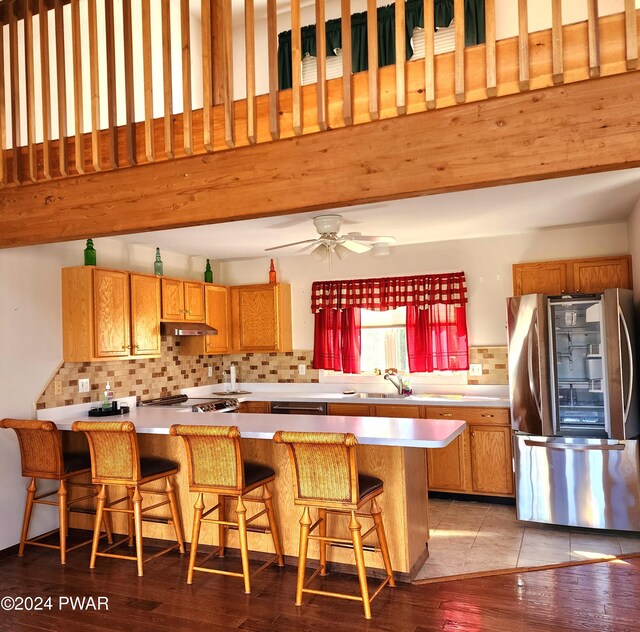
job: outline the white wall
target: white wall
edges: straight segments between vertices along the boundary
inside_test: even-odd
[[[316,280],[359,278],[447,272],[463,270],[466,275],[469,293],[468,316],[469,342],[471,346],[506,345],[505,314],[505,299],[512,294],[512,263],[530,261],[628,253],[627,227],[625,223],[616,224],[540,231],[525,234],[479,239],[473,239],[395,247],[389,257],[376,258],[369,254],[351,255],[341,263],[335,260],[331,271],[326,261],[322,262],[310,256],[293,256],[275,259],[278,280],[292,284],[293,344],[295,349],[305,350],[313,348],[313,317],[310,310],[310,292],[312,282]],[[221,282],[234,285],[266,282],[269,259],[220,263]]]

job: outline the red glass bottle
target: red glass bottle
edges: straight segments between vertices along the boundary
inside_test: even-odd
[[[269,279],[269,283],[271,284],[275,284],[277,283],[275,267],[274,268],[274,263],[273,259],[270,260]]]

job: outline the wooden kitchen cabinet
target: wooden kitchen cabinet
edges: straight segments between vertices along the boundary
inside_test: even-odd
[[[254,402],[242,402],[239,406],[238,411],[239,413],[260,414],[271,414],[271,406],[270,402],[264,401],[265,402],[256,401]]]
[[[375,405],[371,406],[372,410],[372,416],[381,417],[404,418],[420,418],[421,416],[420,411],[421,407],[416,405],[406,405],[400,404],[396,405],[388,404],[383,405]]]
[[[166,321],[185,322],[205,322],[205,308],[204,283],[195,281],[186,281],[177,279],[161,278],[162,309],[162,319]]]
[[[218,334],[210,336],[193,336],[183,337],[180,348],[181,353],[188,355],[209,355],[229,353],[231,340],[230,311],[230,291],[228,287],[220,285],[204,284],[205,313],[205,323],[217,329]]]
[[[371,407],[369,404],[351,403],[335,403],[329,402],[327,405],[327,415],[344,416],[371,416]]]
[[[112,270],[88,266],[84,267],[62,268],[63,359],[68,362],[88,362],[114,358],[160,357],[159,323],[160,299],[157,281],[146,275],[130,275],[127,271]]]
[[[435,407],[427,406],[424,417],[431,419],[447,418],[465,420],[467,427],[462,435],[445,448],[427,450],[427,468],[429,489],[435,491],[455,492],[499,496],[514,496],[513,480],[511,432],[509,410],[504,408],[456,407]]]
[[[230,288],[231,300],[232,350],[244,352],[285,352],[292,351],[291,304],[291,290],[289,284],[264,284],[262,285],[236,286]]]
[[[631,257],[627,255],[620,256],[521,263],[513,265],[513,290],[514,296],[535,293],[554,295],[569,293],[601,293],[604,289],[616,287],[632,289]]]

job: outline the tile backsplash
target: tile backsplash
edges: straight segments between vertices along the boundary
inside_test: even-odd
[[[285,353],[245,353],[224,355],[198,356],[180,355],[179,340],[163,337],[160,359],[116,360],[92,363],[64,363],[47,386],[36,404],[38,409],[94,402],[98,401],[108,380],[116,399],[129,396],[137,396],[140,400],[178,393],[183,388],[221,383],[231,364],[235,364],[238,382],[305,383],[318,383],[319,371],[312,368],[313,351],[301,350]],[[468,377],[468,384],[491,385],[507,385],[507,347],[470,347],[470,362],[483,364],[483,377]],[[90,393],[78,393],[78,380],[84,378],[90,379]],[[55,395],[55,384],[58,380],[61,384],[61,394]],[[299,365],[305,365],[305,375],[299,375]],[[208,367],[212,368],[212,377],[208,376]]]

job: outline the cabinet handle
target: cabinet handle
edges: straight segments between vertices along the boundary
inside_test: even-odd
[[[137,350],[139,349],[139,345],[137,343],[135,346],[136,351]]]
[[[481,417],[486,418],[492,418],[496,415],[492,414],[481,414]]]
[[[122,349],[125,350],[129,348],[129,345],[122,345]]]
[[[453,413],[440,413],[439,415],[442,417],[452,417],[453,415]]]

